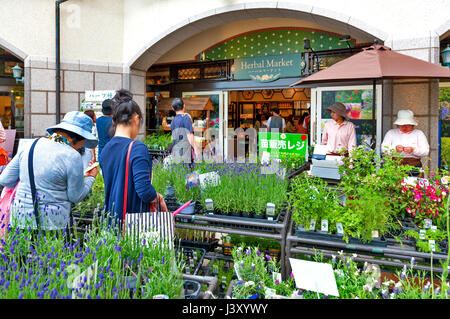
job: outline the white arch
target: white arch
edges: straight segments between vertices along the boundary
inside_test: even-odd
[[[278,1],[266,2],[247,3],[235,5],[230,5],[215,9],[206,11],[174,25],[157,36],[149,40],[126,64],[129,68],[146,71],[158,58],[181,42],[202,31],[230,22],[248,19],[266,17],[272,17],[293,18],[313,21],[326,26],[335,27],[346,30],[352,35],[356,34],[374,38],[383,42],[387,39],[388,34],[375,27],[368,25],[361,20],[335,11],[319,7],[298,3]]]
[[[19,49],[7,41],[0,37],[0,47],[5,49],[7,51],[23,61],[28,57],[28,54],[27,54],[23,51]]]
[[[450,19],[448,19],[445,23],[441,25],[437,28],[434,30],[438,37],[438,38],[442,38],[441,39],[447,36],[450,36]]]

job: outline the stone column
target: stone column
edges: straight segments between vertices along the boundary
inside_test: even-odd
[[[51,58],[31,56],[25,60],[25,137],[38,136],[44,136],[46,133],[45,128],[56,124],[55,65],[55,60]],[[66,113],[70,111],[79,110],[86,90],[117,90],[123,87],[123,65],[115,63],[101,63],[88,61],[72,60],[61,60],[61,99],[60,110],[62,119]]]
[[[143,119],[141,128],[139,134],[137,138],[142,140],[146,134],[146,72],[143,70],[128,68],[124,67],[124,74],[123,87],[129,90],[133,94],[133,98],[139,106],[143,115]]]
[[[413,111],[416,118],[419,123],[416,128],[423,131],[427,138],[430,145],[430,153],[428,157],[422,160],[423,164],[433,170],[437,169],[438,159],[438,105],[439,85],[437,80],[392,80],[384,82],[383,97],[383,138],[388,130],[397,127],[393,124],[397,116],[398,111],[402,109],[409,109]]]

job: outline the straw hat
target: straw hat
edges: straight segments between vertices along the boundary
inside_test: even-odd
[[[399,110],[398,113],[396,121],[393,123],[396,125],[414,125],[414,126],[418,125],[418,123],[414,117],[414,113],[412,111],[408,110]]]
[[[326,107],[326,111],[331,112],[332,111],[339,115],[348,120],[347,111],[346,107],[343,103],[337,102],[331,106],[327,108]]]

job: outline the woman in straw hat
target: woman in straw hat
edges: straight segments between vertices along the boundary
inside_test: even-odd
[[[331,114],[332,120],[326,123],[322,134],[322,144],[327,145],[328,154],[335,155],[342,155],[340,154],[348,155],[356,146],[356,133],[354,124],[348,121],[347,112],[345,105],[338,102],[325,109]]]
[[[421,158],[429,154],[429,145],[425,134],[420,130],[413,128],[419,124],[414,117],[414,113],[409,110],[399,110],[396,121],[393,123],[398,126],[398,128],[389,130],[386,134],[382,144],[382,152],[388,154],[397,153],[403,156],[401,163],[401,165],[409,165],[418,167],[422,167]]]
[[[82,159],[79,150],[84,146],[88,148],[95,148],[98,142],[92,131],[93,121],[89,116],[77,111],[67,112],[60,124],[47,128],[50,137],[38,139],[18,152],[0,176],[0,184],[13,189],[18,182],[17,190],[12,205],[10,222],[11,226],[21,229],[33,228],[48,231],[58,231],[66,229],[69,225],[70,219],[71,204],[79,202],[87,196],[99,171],[96,167],[84,174]],[[34,176],[35,191],[37,204],[36,215],[33,206],[30,167]],[[28,156],[34,146],[33,157]],[[29,157],[32,161],[32,165],[29,166]]]

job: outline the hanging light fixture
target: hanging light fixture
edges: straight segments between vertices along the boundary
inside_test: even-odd
[[[446,49],[444,49],[441,53],[442,58],[444,66],[449,67],[450,67],[450,44],[448,44]]]
[[[17,63],[16,66],[12,68],[14,80],[15,79],[17,84],[18,82],[24,83],[24,77],[22,76],[22,72],[23,70]]]

